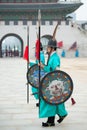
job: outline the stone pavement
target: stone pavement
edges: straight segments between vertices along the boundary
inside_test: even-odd
[[[8,59],[2,58],[4,59],[0,59],[0,130],[30,130],[37,129],[39,130],[46,129],[46,128],[42,128],[41,125],[42,121],[46,121],[46,119],[39,119],[38,116],[38,108],[36,108],[35,103],[37,102],[34,98],[34,97],[30,95],[31,94],[31,90],[30,88],[29,94],[29,104],[27,104],[27,92],[26,81],[27,83],[26,76],[27,69],[26,65],[27,65],[26,61],[21,58],[16,58]],[[63,59],[62,57],[61,62],[61,70],[63,70],[69,74],[72,78],[74,83],[74,90],[72,96],[75,99],[76,103],[75,105],[72,105],[71,100],[70,98],[66,103],[66,107],[69,114],[68,115],[64,121],[60,124],[58,124],[55,120],[56,125],[55,127],[51,127],[47,128],[51,130],[55,128],[55,130],[87,130],[87,58],[83,58]],[[58,119],[57,115],[56,117],[56,121]]]

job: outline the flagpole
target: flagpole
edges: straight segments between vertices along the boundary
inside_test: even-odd
[[[28,50],[28,54],[27,67],[27,71],[28,73],[29,65],[29,26],[27,26],[27,42]],[[29,85],[27,81],[27,103],[29,103]]]
[[[39,65],[40,63],[40,34],[41,28],[40,30],[41,20],[41,13],[39,9],[38,14],[38,33],[39,45]],[[39,67],[39,105],[40,103],[40,65]],[[40,113],[40,108],[39,110]],[[38,106],[40,107],[40,105]]]

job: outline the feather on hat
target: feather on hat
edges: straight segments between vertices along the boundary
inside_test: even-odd
[[[55,38],[57,29],[58,27],[58,21],[57,24],[54,30],[53,35],[51,40],[49,40],[48,45],[50,47],[57,47],[57,42]]]

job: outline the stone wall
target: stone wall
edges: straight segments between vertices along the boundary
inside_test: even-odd
[[[66,57],[74,57],[75,51],[68,51],[69,48],[76,40],[79,51],[79,56],[82,57],[87,57],[87,32],[84,33],[80,28],[79,30],[77,23],[71,23],[70,21],[68,26],[65,21],[62,21],[60,25],[59,24],[58,29],[56,35],[56,39],[58,42],[62,40],[64,45],[63,48],[59,50],[58,50],[61,56],[62,49],[63,49],[65,49],[66,53]],[[0,40],[6,35],[10,33],[13,33],[18,35],[22,38],[23,42],[23,52],[25,48],[25,47],[27,44],[27,27],[29,26],[29,43],[30,53],[31,51],[30,56],[31,58],[34,57],[34,48],[37,37],[36,32],[38,32],[38,22],[36,25],[32,25],[32,22],[29,22],[29,25],[24,25],[23,26],[23,22],[19,21],[19,25],[4,25],[4,21],[0,22]],[[55,27],[57,23],[57,21],[53,22],[53,25],[49,25],[49,22],[46,21],[45,25],[41,25],[41,37],[48,34],[49,35],[53,35],[53,32]]]

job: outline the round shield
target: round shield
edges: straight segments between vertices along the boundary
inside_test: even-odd
[[[28,69],[27,76],[28,83],[29,83],[33,86],[31,87],[39,88],[39,66],[36,64],[34,65]],[[40,69],[40,82],[41,80],[46,74],[46,71],[45,73],[43,69]]]
[[[45,75],[43,79],[42,78],[41,83],[40,87],[41,85],[40,93],[42,98],[48,103],[53,105],[57,105],[62,103],[69,99],[70,95],[71,96],[73,89],[73,82],[70,76],[66,73],[62,71],[58,70],[51,72]]]

